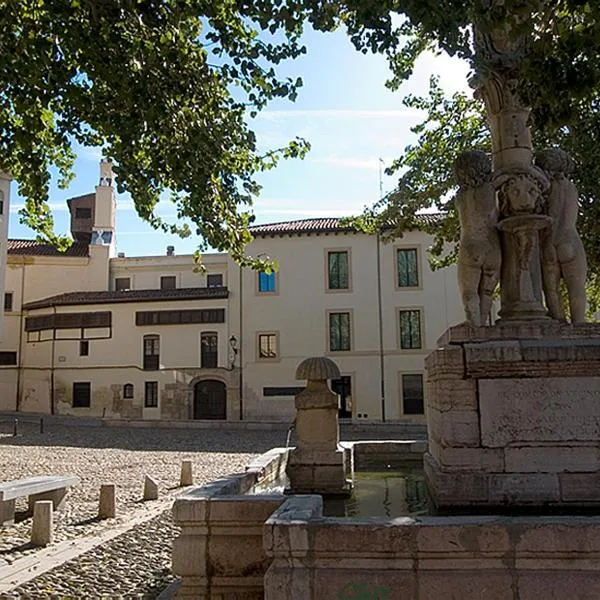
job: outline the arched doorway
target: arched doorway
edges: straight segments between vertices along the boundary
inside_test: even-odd
[[[194,387],[194,419],[226,419],[226,386],[223,382],[215,380],[204,380],[196,383]]]

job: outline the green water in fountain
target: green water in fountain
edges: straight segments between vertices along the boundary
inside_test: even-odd
[[[349,498],[324,498],[323,507],[323,515],[334,517],[386,517],[390,518],[406,516],[416,516],[427,514],[428,510],[425,495],[424,475],[422,468],[412,468],[408,467],[403,469],[371,472],[358,471],[354,473],[354,486],[352,494]]]
[[[390,518],[406,516],[418,516],[428,513],[425,492],[424,476],[422,466],[404,466],[399,468],[382,471],[355,471],[354,476],[354,487],[350,497],[324,497],[323,504],[323,515],[331,517],[385,517]],[[248,493],[252,495],[281,494],[289,482],[285,478],[265,484],[256,485]]]

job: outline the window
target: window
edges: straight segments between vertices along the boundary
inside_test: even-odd
[[[160,344],[158,335],[146,335],[143,339],[143,348],[144,352],[143,361],[143,370],[159,370],[159,360]]]
[[[423,376],[420,374],[402,374],[402,392],[403,414],[410,415],[420,415],[424,414]]]
[[[4,213],[4,194],[1,190],[0,192],[0,215],[3,215]]]
[[[418,261],[417,248],[397,249],[397,287],[419,287]]]
[[[418,309],[414,309],[410,310],[403,310],[399,311],[400,345],[401,349],[418,349],[422,348],[421,331],[421,311]]]
[[[201,368],[216,368],[218,364],[218,334],[214,332],[201,333]]]
[[[89,354],[89,341],[83,340],[81,342],[80,340],[79,351],[79,355],[82,356],[88,356]]]
[[[78,219],[91,219],[92,217],[92,211],[90,207],[76,207],[75,212],[75,217]]]
[[[258,334],[258,357],[261,359],[274,359],[278,357],[277,340],[277,334],[273,333],[266,334]]]
[[[329,347],[330,351],[349,351],[351,348],[350,314],[350,312],[333,312],[329,314]]]
[[[295,386],[286,386],[284,387],[263,387],[263,396],[267,397],[282,396],[295,396],[305,390],[305,387]]]
[[[145,385],[144,404],[146,408],[157,407],[158,405],[158,382],[154,381],[146,381]]]
[[[115,278],[115,290],[118,291],[122,291],[129,290],[131,289],[131,285],[130,278],[128,277],[117,277],[119,278]]]
[[[259,293],[274,293],[276,290],[276,276],[275,272],[265,273],[267,272],[258,272],[258,289]]]
[[[109,310],[102,312],[80,313],[62,313],[32,317],[27,317],[25,321],[25,331],[40,331],[50,329],[66,329],[89,328],[104,328],[111,327],[112,319],[112,314]]]
[[[13,293],[11,292],[6,292],[4,295],[4,310],[5,312],[9,312],[13,310]]]
[[[123,387],[123,398],[126,399],[133,399],[134,397],[134,388],[133,384],[125,384]]]
[[[74,382],[73,384],[72,407],[90,407],[91,391],[91,384],[88,382]]]
[[[342,375],[340,378],[331,380],[331,391],[338,396],[338,418],[352,418],[352,377],[348,375]]]
[[[208,274],[207,277],[207,287],[211,288],[214,287],[222,287],[223,285],[223,275],[219,273],[220,274]]]
[[[349,260],[348,251],[328,251],[328,290],[347,290],[350,288],[349,265]]]
[[[0,351],[0,365],[17,365],[17,352],[9,351]]]
[[[195,310],[178,310],[150,311],[136,312],[136,326],[157,325],[195,324],[197,323],[225,323],[225,309],[197,309]]]
[[[161,276],[160,281],[160,288],[161,290],[165,290],[176,289],[176,276]]]

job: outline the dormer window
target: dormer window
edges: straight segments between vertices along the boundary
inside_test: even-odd
[[[163,290],[167,290],[176,289],[176,276],[162,276],[160,279],[160,289]]]
[[[115,278],[115,290],[118,291],[123,291],[131,289],[131,282],[129,277],[119,277]]]

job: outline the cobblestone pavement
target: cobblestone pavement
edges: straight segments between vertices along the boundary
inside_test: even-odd
[[[36,475],[78,475],[82,482],[69,491],[65,509],[55,513],[55,542],[101,533],[147,511],[147,504],[140,502],[145,474],[158,480],[161,495],[176,495],[182,460],[192,460],[195,484],[203,484],[225,475],[243,471],[253,457],[273,447],[285,445],[286,430],[251,430],[82,427],[53,423],[47,425],[45,433],[39,433],[39,425],[23,423],[20,427],[20,436],[12,437],[12,423],[0,423],[0,482]],[[32,580],[0,598],[154,598],[174,577],[170,570],[172,541],[177,532],[169,510],[158,517],[136,526],[110,541]],[[0,568],[39,550],[28,545],[32,520],[24,516],[26,501],[18,501],[16,524],[0,529]],[[117,518],[103,521],[97,520],[99,490],[102,483],[115,483],[117,487]],[[380,436],[372,435],[367,437],[392,437],[388,432]],[[346,439],[361,437],[349,434]]]

